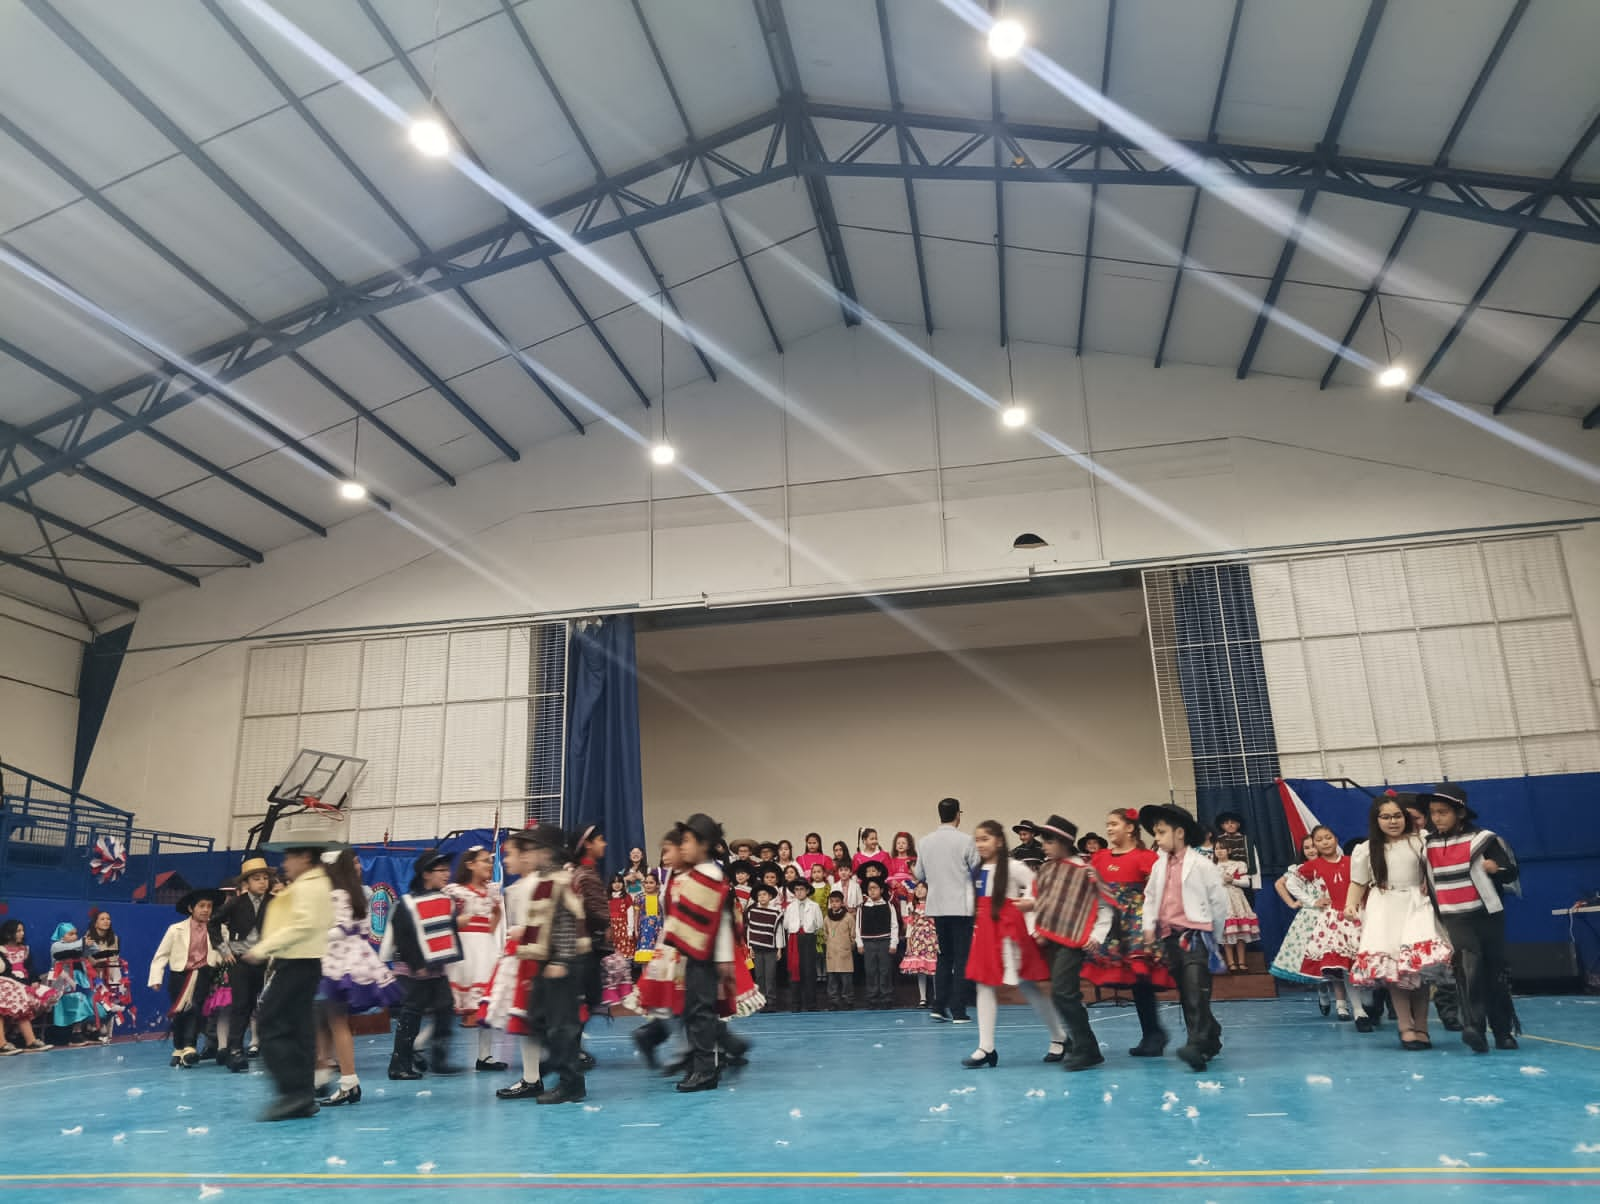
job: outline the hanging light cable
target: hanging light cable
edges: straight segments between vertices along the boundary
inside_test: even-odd
[[[340,497],[348,501],[362,501],[368,496],[368,489],[359,479],[358,459],[359,452],[360,414],[355,419],[350,476],[337,486]]]
[[[665,361],[666,327],[664,320],[665,302],[665,292],[664,287],[658,295],[659,366],[660,378],[660,437],[650,450],[651,459],[657,466],[666,466],[675,462],[676,452],[668,438],[667,425],[667,386]]]
[[[436,100],[442,0],[436,0],[434,11],[433,37],[430,46],[430,60],[428,90],[425,112],[414,118],[407,131],[408,139],[415,150],[426,157],[441,158],[448,156],[452,148],[451,138],[445,125],[437,115]]]
[[[1008,339],[1004,342],[1008,380],[1008,392],[1011,403],[1001,411],[1001,420],[1006,427],[1015,429],[1026,425],[1029,419],[1028,410],[1016,400],[1016,396],[1011,348]]]
[[[1390,344],[1391,332],[1386,323],[1383,310],[1381,289],[1376,294],[1379,321],[1384,345],[1386,366],[1376,374],[1376,383],[1382,388],[1397,388],[1407,383],[1409,374],[1402,364],[1397,361]],[[1402,343],[1397,334],[1393,336],[1396,343]]]

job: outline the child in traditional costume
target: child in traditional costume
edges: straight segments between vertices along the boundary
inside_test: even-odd
[[[260,938],[274,876],[266,860],[254,855],[243,862],[240,872],[240,891],[222,907],[218,922],[224,960],[232,963],[229,969],[229,987],[231,994],[227,1017],[224,1057],[228,1069],[236,1074],[248,1071],[245,1038],[265,986],[265,966],[245,957]]]
[[[1318,855],[1299,865],[1295,872],[1304,883],[1307,897],[1274,961],[1274,975],[1309,982],[1327,981],[1334,993],[1339,1021],[1355,1020],[1358,1031],[1372,1032],[1373,1022],[1360,989],[1350,990],[1345,979],[1360,946],[1361,922],[1344,914],[1351,882],[1351,859],[1342,853],[1336,834],[1321,824],[1310,835]],[[1289,960],[1298,955],[1298,966]]]
[[[783,922],[783,910],[776,905],[777,889],[763,882],[755,888],[752,906],[744,913],[745,929],[754,962],[754,979],[765,1001],[761,1010],[772,1011],[777,1009],[777,968],[780,952],[784,945]]]
[[[47,1051],[49,1047],[35,1034],[33,1020],[51,1011],[57,1001],[58,991],[35,978],[31,965],[31,955],[26,943],[24,924],[13,918],[0,927],[0,1055]],[[7,1024],[16,1028],[21,1044],[13,1044],[6,1039],[5,1030]]]
[[[1211,1009],[1212,975],[1224,969],[1216,951],[1224,938],[1228,901],[1215,863],[1196,846],[1202,835],[1200,826],[1188,811],[1175,805],[1158,805],[1142,808],[1139,820],[1155,839],[1160,854],[1146,886],[1143,914],[1144,933],[1161,941],[1167,964],[1177,982],[1188,1037],[1176,1056],[1197,1072],[1222,1051],[1222,1030]]]
[[[897,910],[888,897],[886,879],[869,878],[865,887],[866,897],[856,919],[856,952],[862,956],[866,1005],[868,1009],[885,1010],[893,1007],[894,987],[894,956],[899,944],[900,931]]]
[[[1176,984],[1166,966],[1160,944],[1143,932],[1142,921],[1146,884],[1159,855],[1142,843],[1137,810],[1119,807],[1106,816],[1108,845],[1091,856],[1091,865],[1116,902],[1104,932],[1096,930],[1087,949],[1081,977],[1097,986],[1129,989],[1141,1027],[1141,1040],[1127,1052],[1133,1057],[1162,1057],[1169,1039],[1158,1018],[1157,991],[1175,989]]]
[[[679,861],[686,869],[676,882],[662,941],[683,958],[683,1025],[689,1044],[688,1073],[675,1087],[685,1093],[714,1089],[719,1085],[718,1050],[720,1044],[734,1057],[741,1058],[745,1042],[735,1042],[719,1017],[719,997],[730,1004],[737,993],[734,966],[735,944],[729,900],[731,885],[711,851],[722,838],[722,827],[704,813],[694,813],[679,826]]]
[[[580,830],[569,851],[573,886],[583,901],[586,933],[590,948],[580,969],[581,997],[585,1005],[582,1023],[583,1028],[594,1015],[608,1008],[604,964],[610,953],[610,912],[600,868],[606,855],[607,840],[599,825],[590,824]],[[594,1068],[595,1060],[589,1052],[582,1049],[580,1032],[579,1067],[584,1073]]]
[[[910,898],[905,901],[902,908],[902,924],[906,934],[905,953],[900,964],[900,972],[916,979],[919,996],[919,1007],[926,1008],[928,1001],[928,992],[932,977],[937,972],[938,945],[937,930],[933,919],[926,911],[928,888],[925,882],[914,884]]]
[[[1507,971],[1503,891],[1516,885],[1520,869],[1507,843],[1493,832],[1479,827],[1463,786],[1448,782],[1435,787],[1427,796],[1432,832],[1426,847],[1428,873],[1443,925],[1453,951],[1453,966],[1458,989],[1463,1042],[1476,1053],[1488,1053],[1487,1030],[1493,1030],[1497,1050],[1517,1050],[1516,1024]]]
[[[70,1045],[90,1044],[94,1019],[93,988],[90,976],[90,966],[78,928],[68,921],[57,925],[52,938],[51,953],[51,986],[60,993],[52,1013],[52,1026],[68,1031]]]
[[[85,951],[89,962],[94,1009],[101,1044],[109,1043],[117,1023],[132,1023],[135,1017],[132,1002],[127,961],[121,956],[120,940],[114,929],[109,911],[100,910],[91,913],[89,934],[85,939]]]
[[[823,922],[824,953],[827,977],[827,1007],[833,1011],[851,1010],[853,1006],[853,978],[856,948],[855,933],[855,918],[846,908],[843,894],[835,889],[828,896],[828,906]]]
[[[327,867],[332,915],[318,996],[318,1069],[315,1083],[320,1090],[336,1087],[321,1102],[323,1107],[359,1103],[362,1097],[360,1081],[356,1071],[349,1017],[396,1006],[404,993],[404,986],[378,957],[371,943],[371,926],[368,902],[358,859],[352,850],[345,849]]]
[[[811,900],[810,883],[802,881],[796,888],[793,901],[787,904],[784,914],[784,929],[788,953],[787,960],[789,979],[792,985],[791,1007],[793,1011],[815,1011],[818,967],[817,934],[822,931],[824,920],[821,908]]]
[[[496,1091],[496,1097],[505,1100],[536,1099],[543,1091],[540,1044],[530,1037],[525,1005],[528,982],[536,970],[532,963],[516,956],[523,940],[534,879],[536,839],[531,828],[508,832],[504,846],[504,870],[516,880],[502,893],[506,928],[504,951],[492,975],[491,987],[483,1002],[480,1022],[498,1030],[516,1033],[521,1047],[522,1076],[516,1083]]]
[[[386,927],[380,958],[393,963],[395,974],[406,981],[404,1002],[397,1025],[387,1076],[392,1080],[415,1080],[423,1077],[416,1064],[415,1044],[425,1016],[435,1024],[429,1062],[433,1074],[447,1075],[459,1072],[449,1061],[450,1037],[455,1013],[448,968],[461,959],[461,942],[457,932],[454,901],[443,891],[449,880],[450,858],[437,850],[423,853],[415,862],[408,892],[401,897]]]
[[[171,1001],[169,1012],[173,1050],[171,1065],[191,1068],[199,1063],[196,1040],[203,1020],[203,1005],[208,995],[214,970],[222,964],[222,953],[213,945],[210,925],[214,909],[222,896],[217,890],[196,890],[188,893],[177,903],[177,911],[185,918],[170,926],[152,959],[147,986],[159,990],[164,980]]]
[[[1223,948],[1228,970],[1241,972],[1246,969],[1246,947],[1260,939],[1260,925],[1246,892],[1250,874],[1244,862],[1233,860],[1232,847],[1219,838],[1215,848],[1215,860],[1228,901],[1228,908]]]
[[[634,948],[633,959],[637,973],[641,973],[656,955],[662,925],[665,917],[661,894],[661,884],[653,874],[643,880],[643,893],[635,908],[634,919]]]
[[[463,1025],[474,1028],[478,1023],[478,1014],[501,950],[502,901],[500,884],[493,881],[493,850],[475,845],[460,855],[453,881],[446,885],[443,892],[452,900],[462,957],[447,968],[454,1010]],[[493,1059],[493,1030],[478,1030],[476,1070],[506,1070],[506,1064]]]
[[[1053,1041],[1043,1060],[1062,1063],[1067,1072],[1083,1071],[1104,1063],[1104,1058],[1090,1025],[1083,999],[1081,974],[1086,948],[1095,930],[1108,931],[1115,900],[1088,862],[1075,851],[1076,825],[1062,816],[1054,815],[1035,827],[1045,854],[1033,881],[1035,935],[1050,969],[1051,1002],[1065,1029],[1065,1041]]]

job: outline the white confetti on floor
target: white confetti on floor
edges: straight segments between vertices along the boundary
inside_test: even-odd
[[[1545,1075],[1547,1072],[1543,1067],[1528,1065],[1520,1067],[1520,1072],[1524,1075],[1536,1077]]]
[[[1197,1119],[1199,1115],[1199,1111],[1197,1107],[1190,1105],[1185,1108],[1185,1116],[1189,1119]]]
[[[416,1168],[417,1173],[426,1175],[431,1174],[436,1168],[436,1163],[429,1161],[419,1164]]]
[[[585,1105],[583,1110],[587,1113],[596,1113],[602,1110],[603,1105]]]
[[[1046,1098],[1046,1092],[1042,1089],[1030,1089],[1024,1093],[1027,1098]]]
[[[188,1112],[193,1110],[191,1106],[185,1105],[178,1105],[176,1110],[180,1113]]]
[[[1591,1103],[1585,1105],[1585,1110],[1588,1116],[1600,1116],[1600,1103]]]
[[[416,1092],[416,1098],[430,1098],[432,1094],[431,1090],[421,1090]]]
[[[929,1113],[944,1113],[950,1111],[950,1104],[946,1102],[929,1108]]]
[[[1323,1075],[1307,1075],[1305,1079],[1306,1083],[1310,1085],[1332,1085],[1332,1080],[1329,1076]]]
[[[1438,1162],[1441,1166],[1461,1168],[1471,1166],[1468,1162],[1443,1154],[1439,1156]]]
[[[1198,1089],[1206,1091],[1221,1091],[1225,1088],[1220,1081],[1199,1081],[1196,1085]]]
[[[346,1160],[337,1156],[330,1156],[325,1160],[325,1164],[331,1167],[341,1167],[347,1165]]]
[[[885,1044],[881,1043],[874,1043],[872,1048],[877,1049],[883,1049]]]
[[[1573,1152],[1577,1154],[1590,1155],[1600,1154],[1600,1143],[1579,1143],[1574,1148]]]
[[[1424,1081],[1425,1076],[1419,1073],[1412,1073],[1411,1078],[1412,1081]]]
[[[1109,1091],[1105,1091],[1102,1098],[1104,1103],[1110,1105],[1113,1101],[1113,1094]]]
[[[1188,1160],[1188,1165],[1199,1167],[1210,1165],[1209,1160],[1202,1154]]]
[[[781,1147],[787,1147],[789,1144],[789,1142],[785,1140],[776,1140],[774,1145]]]
[[[208,1126],[192,1126],[187,1128],[187,1134],[191,1136],[206,1135],[210,1132]]]
[[[789,1116],[793,1119],[801,1119],[803,1116],[803,1112],[798,1108],[790,1109]]]
[[[966,1086],[952,1089],[948,1094],[955,1095],[965,1095],[974,1093],[979,1089],[975,1086]]]
[[[1503,1098],[1490,1094],[1465,1098],[1463,1102],[1469,1104],[1489,1106],[1496,1105],[1504,1102]]]
[[[135,1087],[127,1089],[126,1094],[129,1099],[135,1099],[139,1097],[144,1093],[142,1088]]]
[[[77,1135],[83,1134],[83,1127],[81,1124],[72,1128],[60,1130],[62,1136]]]
[[[224,1190],[220,1187],[212,1185],[202,1184],[199,1191],[197,1198],[202,1200],[216,1197],[222,1195]]]
[[[115,1143],[124,1143],[126,1140],[126,1133],[118,1133],[113,1136],[112,1141]]]

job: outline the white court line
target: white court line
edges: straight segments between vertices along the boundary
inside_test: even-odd
[[[618,1127],[630,1128],[661,1127],[661,1122],[643,1122],[641,1123],[629,1123],[623,1124]]]
[[[12,1091],[26,1089],[31,1089],[50,1084],[90,1078],[149,1072],[138,1068],[120,1069],[61,1076],[43,1079],[32,1079],[0,1086],[0,1091]]]
[[[1253,1118],[1284,1117],[1289,1114],[1285,1112],[1269,1112],[1267,1113],[1255,1113],[1247,1114],[1247,1117]]]

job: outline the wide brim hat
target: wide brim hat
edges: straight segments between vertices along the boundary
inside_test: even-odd
[[[877,881],[883,885],[887,891],[889,877],[888,870],[882,863],[875,861],[863,862],[856,875],[863,891],[870,882]]]
[[[271,876],[273,871],[269,864],[263,857],[253,857],[244,860],[239,872],[238,877],[241,883],[254,874],[261,873]]]
[[[757,899],[764,893],[771,896],[775,900],[781,896],[782,887],[774,887],[763,882],[752,884],[751,893],[752,899]]]
[[[714,846],[724,839],[723,827],[707,814],[696,812],[680,823],[679,827],[692,834],[709,848]]]
[[[1042,835],[1051,836],[1064,841],[1070,845],[1076,845],[1078,829],[1076,824],[1062,816],[1053,814],[1045,821],[1037,825],[1029,823],[1029,828]]]
[[[1240,813],[1231,810],[1217,813],[1212,820],[1214,830],[1220,831],[1222,824],[1229,820],[1236,822],[1242,832],[1246,825],[1244,818]]]
[[[1163,821],[1184,831],[1187,847],[1198,847],[1202,838],[1202,827],[1191,812],[1174,804],[1156,804],[1143,807],[1139,812],[1139,823],[1154,836],[1154,826],[1156,822]]]
[[[435,849],[420,854],[413,864],[409,890],[413,894],[421,889],[424,875],[442,866],[449,867],[451,863],[451,856]]]
[[[750,875],[752,885],[757,882],[756,869],[756,864],[746,859],[738,859],[730,862],[727,867],[727,873],[730,880],[734,878],[736,874],[742,870]]]
[[[800,879],[789,887],[788,889],[792,891],[797,891],[803,888],[809,896],[815,894],[814,886],[808,879]]]
[[[785,870],[776,861],[766,860],[754,864],[753,881],[758,882],[763,880],[767,871],[770,870],[776,873],[781,884]]]
[[[1091,831],[1083,834],[1079,837],[1077,842],[1080,849],[1087,845],[1090,840],[1098,841],[1101,848],[1109,847],[1109,842],[1106,837],[1096,832]]]
[[[1469,820],[1476,818],[1476,814],[1468,802],[1468,793],[1465,787],[1453,782],[1445,782],[1435,786],[1421,796],[1421,801],[1425,803],[1440,801],[1452,805]]]
[[[1028,836],[1036,834],[1040,829],[1033,821],[1025,819],[1012,826],[1011,831],[1015,834],[1023,836]]]
[[[208,899],[212,902],[214,908],[222,902],[224,895],[219,889],[211,888],[190,890],[176,902],[175,908],[180,915],[189,916],[198,902]]]

